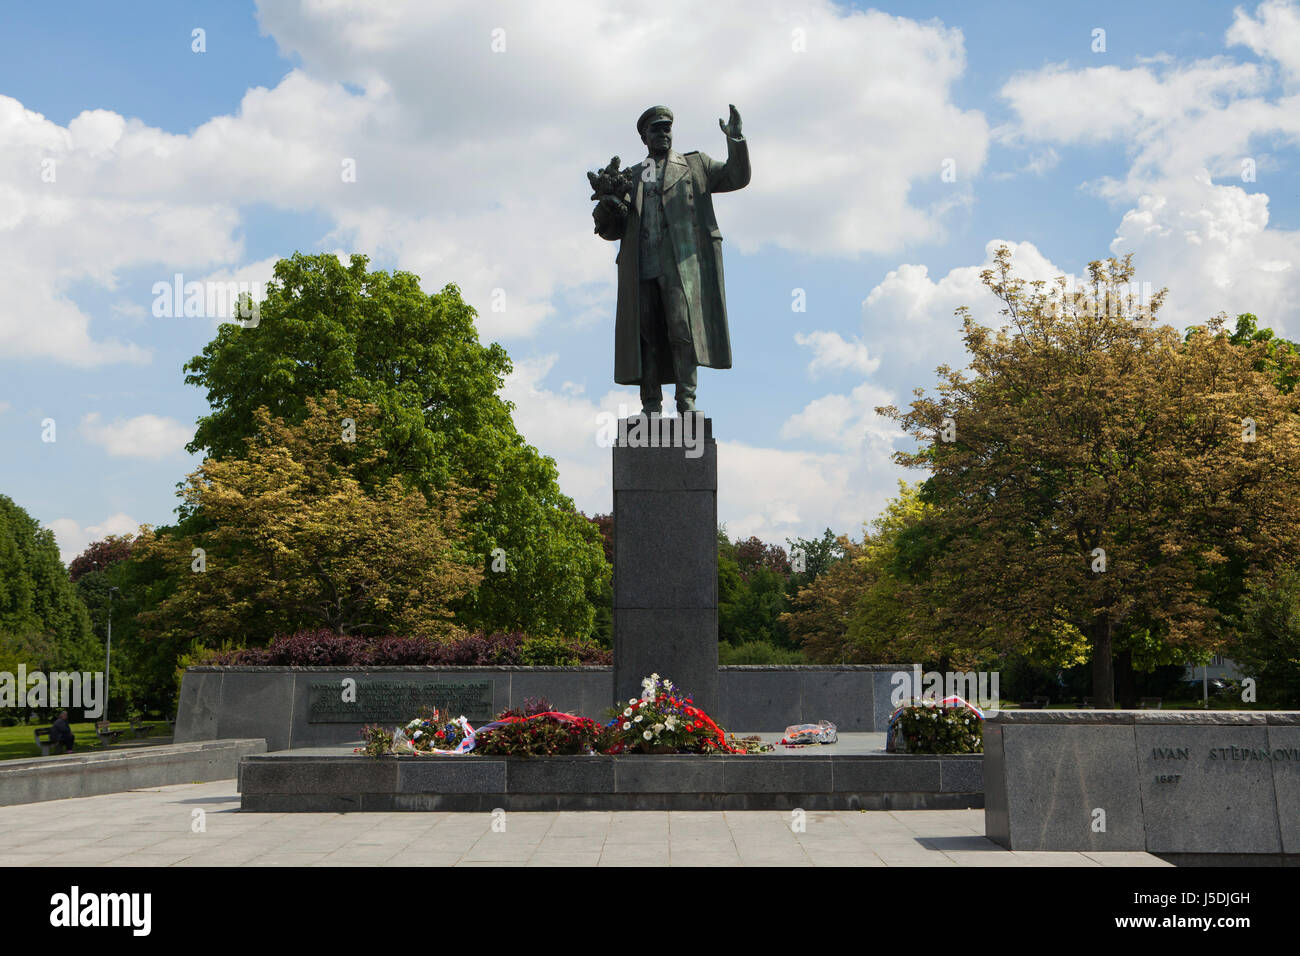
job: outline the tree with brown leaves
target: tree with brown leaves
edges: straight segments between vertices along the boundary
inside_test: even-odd
[[[1132,257],[1091,262],[1088,283],[1076,292],[1064,280],[1027,282],[1012,275],[1009,251],[1003,246],[982,279],[1003,304],[1005,328],[980,327],[962,308],[969,372],[942,367],[936,398],[918,390],[909,410],[877,409],[902,424],[920,443],[918,451],[895,455],[900,464],[931,470],[925,496],[936,505],[930,521],[945,542],[933,561],[938,624],[958,640],[1009,649],[1046,641],[1072,629],[1086,637],[1092,649],[1094,696],[1099,707],[1113,704],[1112,651],[1131,632],[1155,633],[1170,646],[1202,652],[1221,641],[1219,614],[1211,595],[1215,578],[1293,560],[1300,552],[1300,398],[1280,392],[1265,365],[1264,343],[1233,344],[1218,317],[1184,342],[1172,327],[1153,325],[1166,291],[1143,304],[1132,295]]]

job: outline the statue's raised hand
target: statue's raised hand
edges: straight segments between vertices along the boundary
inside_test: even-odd
[[[719,126],[726,135],[732,138],[740,138],[742,129],[741,118],[734,105],[729,105],[730,112],[728,122],[724,124],[723,120],[719,119]]]

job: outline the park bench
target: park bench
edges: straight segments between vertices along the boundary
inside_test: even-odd
[[[1095,709],[1094,698],[1085,696],[1081,701],[1080,709]]]
[[[1158,697],[1144,697],[1139,699],[1139,709],[1161,709],[1162,703],[1162,698]]]
[[[104,721],[95,724],[96,733],[103,746],[107,747],[116,741],[122,732],[113,730],[112,731],[110,722]]]
[[[135,738],[148,737],[152,728],[139,719],[131,719],[128,723],[134,739]]]
[[[53,747],[58,749],[53,752],[60,754],[68,752],[68,746],[52,741],[52,726],[34,728],[34,738],[42,756],[50,756]]]
[[[1044,698],[1036,698],[1030,701],[1022,701],[1019,705],[1020,709],[1033,710],[1044,709]]]

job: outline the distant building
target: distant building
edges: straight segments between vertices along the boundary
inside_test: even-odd
[[[1233,661],[1220,655],[1215,655],[1206,668],[1201,665],[1186,665],[1184,669],[1184,680],[1201,680],[1204,675],[1211,679],[1215,678],[1238,681],[1247,676],[1241,672]]]

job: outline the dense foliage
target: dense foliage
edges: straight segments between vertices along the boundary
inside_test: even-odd
[[[86,574],[105,571],[109,566],[130,557],[134,539],[133,535],[110,535],[105,538],[92,543],[68,565],[68,575],[75,584]]]
[[[462,633],[453,620],[452,604],[470,592],[483,575],[465,545],[459,519],[478,497],[453,485],[426,495],[393,477],[376,480],[368,493],[362,482],[384,469],[385,452],[376,439],[378,409],[328,393],[320,402],[309,398],[306,418],[293,426],[259,408],[257,436],[249,440],[242,458],[207,459],[183,489],[190,510],[211,524],[194,535],[144,536],[134,546],[143,559],[156,558],[191,571],[182,575],[174,593],[142,618],[163,634],[182,632],[211,647],[232,635],[243,635],[252,643],[303,627],[324,627],[339,633],[402,633],[413,636],[452,637]]]
[[[939,395],[915,399],[909,410],[881,409],[915,436],[919,450],[895,455],[899,463],[930,471],[921,498],[933,510],[919,521],[929,546],[922,560],[922,599],[905,605],[918,613],[903,625],[911,634],[939,634],[948,651],[983,658],[1026,649],[1060,661],[1076,659],[1082,647],[1091,655],[1098,707],[1114,702],[1113,664],[1117,650],[1157,659],[1170,652],[1187,658],[1221,646],[1242,581],[1257,569],[1285,565],[1300,555],[1300,398],[1275,388],[1276,372],[1255,367],[1268,358],[1264,342],[1234,343],[1218,318],[1185,340],[1152,320],[1164,293],[1141,305],[1128,294],[1133,273],[1129,259],[1091,263],[1089,284],[1080,292],[1014,278],[1005,246],[983,280],[1003,304],[1008,329],[995,331],[963,318],[969,370],[940,369]]]
[[[550,649],[555,639],[530,637],[520,632],[490,634],[474,633],[450,640],[387,635],[381,636],[340,635],[320,628],[275,638],[266,648],[215,649],[191,658],[189,663],[234,666],[502,666],[530,664],[537,653],[533,649],[539,642]],[[571,641],[564,644],[569,664],[598,665],[611,663],[610,652],[587,642]]]
[[[373,442],[386,453],[371,475],[360,478],[366,489],[397,477],[432,500],[459,485],[476,493],[464,518],[468,549],[484,574],[480,585],[456,600],[457,621],[466,628],[589,637],[594,629],[594,603],[609,575],[597,531],[559,490],[555,463],[524,442],[511,420],[512,405],[497,394],[512,366],[501,345],[480,345],[473,312],[454,285],[427,296],[412,273],[367,271],[367,257],[356,255],[346,266],[333,255],[296,255],[278,262],[254,331],[228,323],[186,367],[188,382],[206,389],[212,412],[200,420],[191,448],[219,461],[243,457],[247,441],[259,432],[258,408],[293,425],[309,414],[309,400],[334,392],[378,409]]]
[[[16,672],[20,663],[32,670],[103,670],[103,650],[94,639],[90,617],[63,565],[52,533],[6,496],[0,495],[0,671]]]

